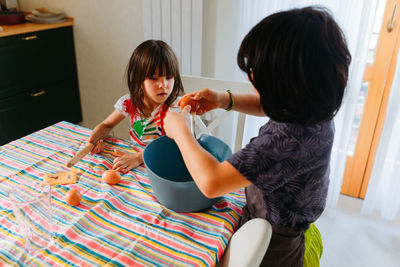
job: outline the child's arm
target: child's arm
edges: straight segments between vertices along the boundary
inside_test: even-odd
[[[182,154],[185,164],[194,180],[202,193],[206,196],[210,198],[218,197],[247,186],[252,183],[247,179],[227,161],[221,163],[205,150],[200,145],[195,139],[191,133],[188,124],[187,109],[184,109],[184,112],[178,113],[172,111],[168,111],[166,118],[164,120],[164,125],[167,135],[175,140]]]
[[[125,117],[122,113],[117,110],[114,110],[106,119],[95,127],[87,142],[95,144],[95,146],[91,152],[91,154],[101,152],[103,149],[103,143],[102,139],[104,139],[118,123],[122,121]]]
[[[255,94],[232,94],[232,96],[234,100],[233,110],[251,115],[256,116],[266,116],[266,115],[261,105],[260,101],[260,97],[258,93],[253,93]],[[224,96],[226,99],[228,94],[229,102],[228,106],[223,106],[223,108],[227,108],[230,104],[230,98],[228,92],[223,92]]]
[[[226,109],[230,107],[231,101],[230,96],[228,92],[219,92],[212,90],[208,88],[204,88],[204,89],[188,94],[189,98],[186,103],[192,106],[196,106],[196,114],[201,115],[213,109],[219,108]],[[256,92],[253,94],[248,93],[246,94],[232,94],[234,101],[233,110],[251,115],[258,116],[266,116],[261,106],[259,94]],[[182,99],[177,103],[180,105],[186,97],[182,97]],[[184,108],[183,106],[180,108]]]

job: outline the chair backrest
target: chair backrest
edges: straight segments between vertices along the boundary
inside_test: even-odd
[[[244,129],[245,115],[240,113],[223,111],[218,114],[213,116],[212,121],[206,125],[197,115],[196,122],[196,127],[198,131],[198,135],[205,133],[210,134],[216,127],[221,126],[223,123],[228,124],[221,127],[226,131],[230,131],[232,134],[232,140],[228,140],[227,143],[231,143],[231,149],[235,152],[242,147],[242,142]],[[226,91],[228,88],[233,93],[253,93],[254,91],[252,85],[248,82],[242,82],[223,80],[203,77],[182,75],[182,81],[185,89],[185,93],[188,93],[206,88],[208,88],[220,91]],[[230,114],[233,114],[230,121],[227,119]]]
[[[217,267],[259,267],[268,248],[272,235],[272,226],[267,220],[259,218],[255,218],[248,221],[237,230],[233,235]]]

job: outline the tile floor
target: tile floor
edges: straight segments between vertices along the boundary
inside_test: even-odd
[[[324,250],[321,260],[321,267],[344,267],[348,266],[355,267],[400,267],[400,215],[395,221],[387,222],[380,219],[378,214],[374,214],[370,216],[360,214],[362,204],[362,200],[341,195],[337,208],[327,208],[316,223],[322,235]]]

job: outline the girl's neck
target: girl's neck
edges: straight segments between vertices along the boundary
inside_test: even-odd
[[[150,102],[146,100],[144,101],[145,107],[148,112],[145,112],[150,116],[154,111],[160,104],[156,103],[148,103]]]

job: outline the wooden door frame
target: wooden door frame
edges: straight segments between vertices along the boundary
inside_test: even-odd
[[[399,25],[400,19],[400,0],[387,0],[375,54],[375,59],[373,64],[368,66],[363,80],[369,82],[368,90],[358,134],[353,157],[347,156],[347,158],[341,193],[364,199],[370,177],[375,160],[375,156],[384,124],[389,94],[396,68],[397,56],[400,38],[400,29]],[[387,31],[388,23],[392,16],[395,5],[397,5],[397,10],[395,16],[395,23],[392,31]]]

